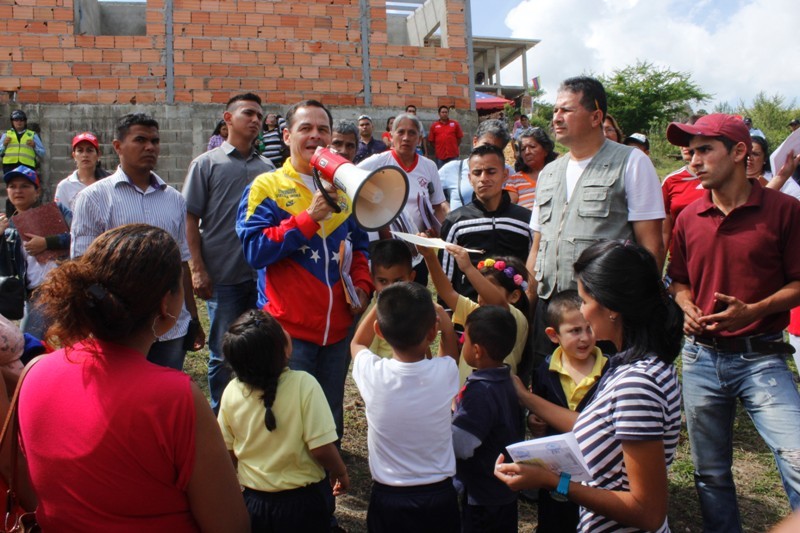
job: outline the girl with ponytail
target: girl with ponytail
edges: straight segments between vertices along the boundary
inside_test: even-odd
[[[253,531],[327,531],[330,527],[331,511],[324,493],[342,495],[349,489],[349,476],[335,444],[337,436],[334,420],[322,389],[314,377],[305,372],[290,370],[287,365],[291,352],[291,338],[274,317],[261,310],[249,310],[231,325],[223,340],[223,354],[236,376],[226,387],[221,399],[218,422],[228,449],[237,467]],[[326,469],[330,475],[330,488],[325,487]]]
[[[551,490],[554,498],[567,498],[580,506],[579,531],[612,530],[669,532],[666,518],[668,497],[667,468],[675,455],[680,427],[680,389],[675,368],[672,364],[681,347],[683,318],[681,310],[667,294],[652,255],[644,248],[628,241],[600,241],[584,251],[573,266],[582,302],[581,311],[599,340],[612,341],[618,353],[610,356],[609,368],[600,381],[593,401],[580,413],[557,406],[518,386],[520,400],[533,413],[561,432],[573,432],[593,478],[583,485],[570,480],[569,474],[558,475],[536,465],[503,464],[501,455],[495,470],[496,476],[514,489],[543,488]]]

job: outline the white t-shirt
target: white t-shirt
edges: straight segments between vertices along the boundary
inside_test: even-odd
[[[459,389],[459,374],[455,361],[449,357],[436,357],[408,364],[394,359],[384,359],[364,348],[354,359],[352,375],[365,402],[368,427],[368,450],[371,475],[376,482],[392,486],[414,486],[436,483],[455,475],[456,470],[451,427],[451,404]]]
[[[88,186],[80,181],[77,175],[77,171],[75,171],[64,179],[59,182],[56,188],[54,199],[54,201],[62,204],[72,210],[74,205],[74,201],[77,194]]]
[[[409,195],[404,211],[419,228],[428,227],[424,223],[419,208],[418,195],[428,200],[432,207],[445,202],[445,197],[436,165],[433,161],[422,156],[418,156],[415,166],[411,169],[403,169],[407,174],[409,182]],[[357,166],[366,170],[374,170],[384,166],[392,166],[403,168],[394,156],[394,150],[388,150],[379,154],[375,154],[361,162]]]
[[[660,182],[656,171],[649,157],[639,150],[633,150],[627,162],[624,174],[624,182],[628,211],[628,221],[632,222],[636,221],[665,219],[665,212]],[[591,161],[592,157],[577,161],[570,158],[567,165],[566,176],[566,190],[568,203],[581,175]],[[540,232],[541,228],[538,222],[539,214],[538,199],[533,206],[530,225],[533,231]]]

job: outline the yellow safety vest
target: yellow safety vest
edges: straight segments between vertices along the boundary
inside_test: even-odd
[[[6,145],[2,161],[3,165],[13,164],[18,163],[32,168],[36,168],[36,154],[33,146],[29,146],[26,142],[34,140],[34,132],[30,130],[26,130],[18,141],[17,133],[12,128],[6,132],[6,136],[11,139],[10,143]]]

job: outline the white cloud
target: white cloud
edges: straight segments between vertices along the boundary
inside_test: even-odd
[[[690,73],[694,81],[705,91],[713,94],[712,100],[702,105],[710,110],[714,102],[738,103],[740,99],[748,103],[760,90],[769,94],[780,93],[790,101],[800,96],[800,30],[797,25],[800,14],[800,4],[795,0],[640,0],[523,0],[507,14],[505,23],[511,30],[511,37],[541,39],[541,43],[528,53],[528,71],[531,77],[539,75],[548,99],[553,100],[558,83],[565,78],[584,73],[606,74],[642,59],[673,70]],[[502,74],[505,83],[521,83],[521,67],[512,65]]]

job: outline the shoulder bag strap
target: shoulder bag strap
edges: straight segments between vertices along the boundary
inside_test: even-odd
[[[17,414],[18,400],[24,379],[31,368],[48,354],[43,354],[34,358],[25,366],[18,380],[17,385],[10,403],[8,412],[0,436],[0,447],[1,449],[10,432],[10,452],[11,464],[10,479],[8,480],[7,509],[12,509],[16,501],[16,482],[19,451],[19,443],[18,438],[19,426]]]

